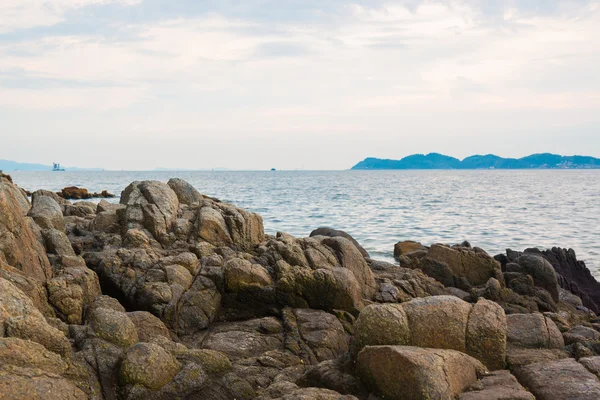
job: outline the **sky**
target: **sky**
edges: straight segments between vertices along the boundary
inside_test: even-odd
[[[202,168],[256,169],[347,169],[366,157],[398,159],[410,154],[437,152],[461,158],[474,154],[496,154],[513,158],[541,152],[600,156],[600,0],[326,0],[0,0],[0,159],[113,169]]]

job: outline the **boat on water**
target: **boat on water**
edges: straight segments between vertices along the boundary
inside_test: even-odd
[[[62,169],[59,163],[53,163],[53,167],[52,171],[55,172],[64,172],[65,170],[63,167]]]

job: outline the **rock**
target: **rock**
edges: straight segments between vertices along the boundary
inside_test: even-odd
[[[507,324],[508,328],[507,335],[508,342],[521,347],[532,348],[562,348],[564,345],[564,341],[560,332],[552,320],[539,313],[532,314],[512,314],[507,316]]]
[[[600,283],[593,276],[583,261],[578,260],[573,249],[554,248],[542,251],[538,249],[526,249],[525,254],[540,256],[547,260],[553,267],[557,275],[557,280],[559,285],[581,299],[585,307],[589,308],[596,313],[600,313]],[[513,261],[524,253],[507,250],[507,254],[511,254],[512,258],[505,256],[509,261]]]
[[[35,307],[46,317],[53,317],[55,314],[53,309],[48,303],[47,291],[44,282],[35,278],[26,276],[20,271],[8,265],[0,258],[0,277],[11,283],[30,299]]]
[[[420,243],[413,241],[402,241],[394,244],[394,256],[397,260],[400,256],[405,255],[416,252],[427,251],[427,248]]]
[[[272,280],[269,274],[265,268],[258,264],[253,264],[248,261],[243,259],[235,258],[225,263],[224,270],[225,286],[227,291],[237,293],[245,290],[260,289],[273,284]]]
[[[52,270],[44,249],[34,230],[35,224],[31,223],[29,218],[25,217],[29,207],[27,199],[15,185],[4,179],[0,179],[0,259],[29,277],[44,281],[52,276]]]
[[[474,385],[465,393],[459,395],[458,400],[535,400],[535,397],[522,386],[519,383],[516,378],[507,371],[499,370],[491,373],[481,379],[481,381]]]
[[[220,310],[222,297],[220,293],[217,289],[213,281],[205,277],[199,275],[195,280],[191,288],[182,295],[178,305],[177,311],[174,315],[166,317],[167,324],[179,334],[187,334],[206,329],[213,321]]]
[[[534,396],[539,400],[565,400],[569,399],[588,400],[594,400],[600,398],[600,381],[582,365],[572,359],[564,359],[543,363],[531,364],[518,369],[515,373],[520,383],[529,389]]]
[[[40,369],[28,368],[23,368],[12,366],[2,365],[0,368],[0,397],[12,400],[85,400],[89,397],[75,385],[58,375],[44,371]]]
[[[354,245],[360,252],[363,257],[369,257],[368,253],[351,235],[343,231],[325,227],[321,227],[312,231],[309,236],[312,237],[318,236],[333,237],[342,237],[351,241]]]
[[[217,351],[206,349],[191,349],[176,355],[181,360],[197,362],[197,364],[201,365],[204,371],[209,374],[222,375],[231,371],[232,367],[232,364],[228,357],[223,353]]]
[[[305,267],[293,267],[281,260],[275,267],[277,277],[276,286],[277,299],[280,304],[298,308],[312,308],[326,310],[338,309],[356,313],[363,308],[364,304],[361,287],[352,272],[344,268],[336,267],[329,269],[319,269],[315,270]]]
[[[466,326],[473,306],[453,296],[434,296],[425,298],[419,298],[403,304],[409,322],[412,346],[451,349],[466,352]]]
[[[373,272],[377,283],[379,284],[379,289],[374,298],[377,302],[384,303],[388,303],[407,302],[414,298],[451,294],[449,290],[433,278],[428,276],[420,270],[401,267],[396,265],[381,261],[369,260],[369,266]]]
[[[357,400],[356,397],[348,395],[344,396],[339,393],[327,389],[311,388],[298,388],[293,390],[286,394],[281,397],[272,397],[272,399],[287,400]]]
[[[353,351],[354,355],[365,346],[382,345],[406,345],[422,347],[457,350],[468,354],[480,360],[490,368],[504,368],[506,345],[506,318],[502,309],[494,303],[486,300],[481,300],[474,306],[455,297],[447,296],[434,296],[426,298],[415,299],[406,303],[371,305],[362,310],[354,326],[354,336]]]
[[[146,343],[138,343],[130,348],[127,352],[120,368],[120,379],[123,384],[142,385],[150,389],[156,390],[160,389],[171,381],[182,367],[175,358],[159,346],[154,344]]]
[[[227,225],[223,216],[217,209],[209,207],[203,207],[199,209],[197,219],[197,229],[196,233],[199,238],[215,246],[227,246],[232,244],[232,239],[227,227]]]
[[[42,345],[47,349],[55,353],[65,356],[69,355],[71,351],[71,346],[68,340],[62,332],[57,329],[51,327],[40,315],[33,314],[12,317],[6,320],[5,325],[5,332],[6,336],[24,339],[33,341]]]
[[[510,263],[506,265],[506,272],[519,272],[530,275],[533,279],[535,285],[543,288],[549,292],[555,302],[559,301],[558,292],[558,286],[556,274],[551,264],[542,257],[529,254],[525,254],[516,259],[514,263]]]
[[[480,362],[465,354],[454,350],[427,349],[416,347],[394,346],[368,346],[359,353],[357,361],[357,374],[365,385],[385,399],[419,400],[426,398],[445,400],[451,400],[477,381],[479,375],[485,373],[485,368]]]
[[[191,205],[198,204],[202,201],[204,197],[189,183],[181,179],[173,178],[168,181],[167,185],[174,191],[181,204]]]
[[[82,218],[93,217],[96,211],[97,207],[95,203],[85,201],[81,201],[71,205],[65,206],[64,211],[64,216],[73,216]]]
[[[138,333],[138,337],[141,342],[153,342],[157,337],[161,336],[170,340],[171,335],[168,329],[160,319],[148,312],[142,311],[133,311],[126,314],[135,326]]]
[[[507,336],[507,320],[504,312],[498,304],[488,300],[481,299],[474,305],[469,317],[466,334],[466,353],[472,356],[479,360],[491,370],[503,369],[505,367]]]
[[[101,291],[98,277],[95,272],[85,267],[81,268],[65,268],[60,271],[60,275],[52,279],[47,282],[48,297],[49,301],[66,321],[72,324],[81,324],[83,320],[83,312],[85,307],[93,302],[96,297],[100,295]]]
[[[376,304],[364,308],[360,313],[354,326],[353,351],[355,355],[366,346],[389,345],[410,345],[410,329],[407,316],[405,311],[401,304]]]
[[[562,335],[567,345],[575,343],[585,342],[587,341],[598,342],[600,339],[600,333],[594,329],[579,325],[574,327],[567,332]]]
[[[466,247],[456,247],[452,248],[444,245],[434,244],[429,249],[426,257],[446,264],[455,276],[465,278],[471,285],[475,286],[484,284],[492,277],[496,278],[501,275],[500,264],[494,259],[485,253]]]
[[[561,349],[533,349],[516,347],[508,344],[507,349],[507,363],[509,368],[513,372],[522,367],[530,364],[548,362],[568,358],[570,357],[569,353]]]
[[[75,253],[67,236],[64,232],[56,229],[48,229],[43,231],[43,235],[46,247],[48,252],[51,253],[62,256],[75,256]]]
[[[136,327],[126,314],[111,309],[103,308],[94,308],[88,319],[89,326],[92,331],[93,335],[116,345],[123,347],[128,347],[138,342],[139,339]]]
[[[340,359],[324,361],[313,367],[307,370],[298,383],[300,386],[309,387],[318,387],[333,390],[342,394],[351,394],[360,395],[366,393],[366,391],[359,379],[354,376],[352,369],[342,363]]]
[[[67,365],[58,354],[51,352],[41,345],[32,341],[9,337],[10,338],[0,338],[0,360],[2,360],[2,365],[9,365],[26,368],[38,368],[47,372],[56,373],[61,375],[65,373]]]
[[[56,229],[65,232],[65,224],[62,211],[60,206],[53,198],[46,196],[38,196],[33,202],[32,207],[28,214],[36,223],[41,229]]]
[[[340,321],[333,315],[320,310],[300,309],[295,309],[294,311],[301,339],[309,346],[318,362],[333,359],[347,352],[349,339]]]
[[[115,203],[111,203],[103,199],[98,204],[96,210],[96,214],[98,214],[102,212],[115,212],[115,214],[117,210],[125,208],[126,207],[122,204]]]
[[[87,199],[91,197],[87,189],[84,188],[80,188],[73,186],[61,189],[61,197],[65,198],[66,199]]]
[[[92,230],[108,233],[119,233],[120,229],[119,218],[116,211],[104,211],[97,213],[92,223]]]
[[[590,372],[593,373],[596,377],[600,378],[600,356],[591,356],[593,357],[589,357],[581,358],[577,361],[581,364]]]
[[[270,317],[242,322],[226,323],[215,324],[203,340],[202,344],[202,348],[218,351],[227,355],[233,360],[258,356],[268,351],[282,348],[283,344],[282,325],[277,319]]]
[[[136,223],[144,222],[146,228],[155,233],[170,229],[177,216],[179,201],[174,191],[167,185],[161,182],[155,181],[144,181],[142,182],[134,182],[127,187],[122,193],[120,202],[127,206],[127,228],[135,227]],[[131,218],[131,211],[142,208],[144,211],[140,222],[139,216],[135,219]],[[130,226],[132,222],[134,225]]]

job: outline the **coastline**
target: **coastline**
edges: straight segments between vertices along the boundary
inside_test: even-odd
[[[599,285],[571,249],[511,251],[494,256],[469,243],[424,246],[416,242],[398,242],[394,251],[396,263],[375,260],[346,232],[323,228],[302,239],[283,233],[265,235],[262,216],[202,194],[182,179],[133,182],[123,190],[119,203],[70,202],[49,191],[34,191],[31,204],[19,187],[0,176],[0,233],[0,307],[7,312],[0,315],[1,341],[11,351],[0,350],[0,378],[7,396],[17,398],[24,393],[42,393],[48,385],[58,389],[47,400],[69,397],[99,399],[197,397],[212,399],[418,399],[425,395],[434,398],[485,399],[510,393],[520,399],[598,398],[600,386],[594,367],[600,359]]]

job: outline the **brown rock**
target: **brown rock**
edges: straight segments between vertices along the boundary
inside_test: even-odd
[[[25,216],[28,210],[28,201],[17,187],[6,180],[0,179],[0,259],[4,260],[7,264],[22,272],[29,277],[44,281],[52,276],[51,267],[42,244],[38,239],[29,221]]]
[[[397,260],[400,256],[419,251],[425,251],[428,249],[420,243],[412,241],[402,241],[394,244],[394,256]]]
[[[479,375],[485,371],[485,367],[478,361],[463,353],[452,350],[428,349],[416,347],[394,346],[368,346],[359,353],[357,361],[357,374],[368,387],[386,399],[395,400],[413,400],[429,399],[452,400],[470,386],[477,381]]]
[[[75,385],[58,375],[34,368],[24,368],[7,365],[2,365],[0,368],[0,398],[14,400],[87,400],[88,396]]]
[[[503,369],[505,365],[507,337],[506,335],[507,327],[506,317],[504,311],[498,304],[488,300],[483,299],[479,299],[473,308],[469,317],[466,336],[466,352],[472,356],[479,360],[491,370]]]
[[[573,359],[563,359],[555,361],[531,364],[518,369],[514,372],[519,381],[533,393],[538,400],[569,400],[573,399],[582,400],[597,400],[600,396],[600,380]]]
[[[563,337],[553,321],[538,312],[531,314],[512,314],[507,316],[507,323],[508,329],[507,336],[508,342],[520,347],[537,348],[562,348],[564,345]]]
[[[474,385],[465,393],[459,395],[458,400],[535,400],[534,396],[519,384],[516,378],[507,371],[499,370],[491,373],[481,379],[481,381]]]

